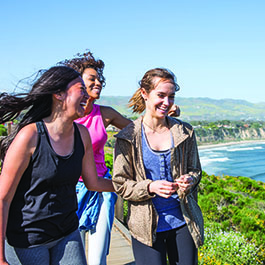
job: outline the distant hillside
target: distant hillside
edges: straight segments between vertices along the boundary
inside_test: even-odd
[[[110,107],[112,107],[124,115],[128,116],[132,116],[133,115],[131,111],[127,106],[130,98],[129,96],[101,96],[101,98],[95,102],[102,105],[112,106]]]
[[[210,121],[223,120],[265,120],[265,102],[259,103],[251,103],[245,100],[223,99],[219,100],[207,98],[186,98],[178,97],[174,100],[179,107],[180,105],[181,113],[180,118],[187,121],[194,120],[206,120]],[[100,100],[99,99],[97,103],[111,106],[123,114],[129,117],[135,116],[127,106],[130,97],[120,96],[102,96]]]

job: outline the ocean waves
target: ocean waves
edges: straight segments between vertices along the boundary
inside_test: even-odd
[[[229,160],[229,158],[225,157],[219,157],[213,158],[201,157],[200,159],[202,166],[205,166],[215,162],[215,163],[218,162],[224,162]]]
[[[216,147],[211,147],[213,148],[199,150],[201,164],[203,170],[209,174],[220,175],[240,176],[244,176],[252,178],[256,180],[260,180],[265,182],[265,143],[259,143],[255,143],[237,144],[233,145]]]
[[[241,151],[239,152],[246,151],[260,150],[264,148],[258,146],[256,147],[246,147],[242,148],[244,147],[240,148],[235,148],[227,149],[228,152],[234,152]]]

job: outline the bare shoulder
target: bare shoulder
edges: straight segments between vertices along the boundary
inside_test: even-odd
[[[102,118],[104,122],[105,128],[107,128],[107,126],[111,124],[120,129],[122,129],[128,125],[131,121],[125,117],[113,108],[109,106],[100,106],[100,107]]]
[[[84,125],[77,123],[76,124],[78,128],[83,142],[86,147],[88,143],[89,145],[91,142],[90,135],[88,130]]]
[[[38,139],[38,134],[35,122],[31,124],[27,125],[20,130],[12,142],[9,148],[11,153],[12,149],[14,151],[12,152],[22,153],[26,155],[27,154],[33,154],[34,151],[37,145]]]
[[[89,134],[88,130],[84,125],[79,123],[74,123],[76,124],[78,128],[80,133],[83,134]]]
[[[36,146],[37,142],[38,135],[37,128],[35,123],[32,123],[27,125],[20,130],[15,138],[16,141],[22,141],[27,144],[29,145]]]
[[[116,116],[114,115],[121,114],[113,108],[109,106],[104,106],[100,105],[100,110],[103,118],[106,118],[104,117],[109,118]]]

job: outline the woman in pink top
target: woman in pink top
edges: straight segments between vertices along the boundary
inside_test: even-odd
[[[80,73],[84,81],[89,97],[85,111],[85,116],[75,121],[84,125],[88,128],[91,137],[94,154],[97,170],[99,177],[112,178],[105,163],[104,156],[104,146],[107,140],[107,134],[106,129],[110,124],[120,129],[128,125],[131,121],[123,116],[111,107],[94,104],[95,100],[99,99],[102,88],[105,86],[105,79],[103,75],[104,63],[102,60],[96,60],[90,52],[76,55],[78,57],[59,63],[73,68]],[[78,206],[79,228],[84,241],[86,231],[88,235],[89,246],[87,255],[88,257],[88,264],[93,265],[102,265],[106,264],[106,257],[109,250],[110,236],[114,215],[114,207],[117,194],[110,192],[98,192],[88,191],[85,187],[81,178],[77,186],[78,198]]]

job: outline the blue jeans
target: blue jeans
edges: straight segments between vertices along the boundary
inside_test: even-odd
[[[87,231],[92,230],[96,228],[98,218],[101,210],[101,206],[102,196],[103,194],[103,199],[105,204],[108,209],[108,215],[105,215],[108,219],[109,230],[111,230],[114,218],[114,207],[117,199],[117,195],[113,192],[102,192],[102,193],[94,191],[88,191],[83,182],[79,181],[76,186],[76,191],[77,195],[78,205],[77,215],[79,219],[79,230],[83,230]],[[103,177],[107,179],[112,179],[108,169],[108,171]]]
[[[111,235],[111,228],[109,224],[109,220],[108,216],[109,214],[108,203],[100,193],[99,197],[99,201],[101,205],[100,212],[98,218],[96,227],[93,229],[88,231],[82,230],[80,231],[83,243],[85,240],[85,235],[87,232],[88,248],[87,254],[88,260],[88,265],[107,265],[107,256],[109,252],[110,239]]]
[[[84,250],[79,231],[77,230],[53,244],[46,245],[29,248],[18,248],[10,246],[6,241],[5,246],[5,253],[7,261],[10,265],[66,265],[78,264],[79,265],[87,265],[87,263]]]
[[[85,237],[86,233],[88,237],[88,252],[87,250],[88,264],[91,265],[106,265],[107,256],[109,252],[109,248],[111,236],[111,231],[113,223],[114,217],[114,209],[115,203],[117,199],[117,195],[113,192],[99,192],[91,191],[87,190],[83,182],[78,182],[76,189],[78,201],[78,209],[77,214],[79,218],[79,228],[84,245],[85,245]],[[104,176],[104,178],[111,179],[111,176],[108,169],[108,172]]]

